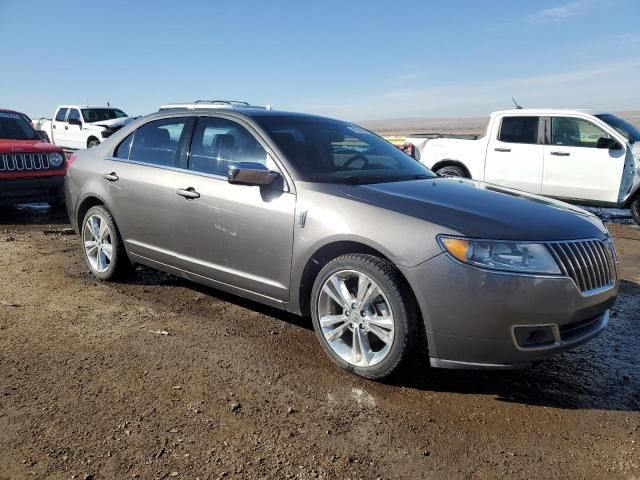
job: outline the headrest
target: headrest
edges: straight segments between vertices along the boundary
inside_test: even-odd
[[[154,128],[152,129],[144,130],[143,137],[143,146],[153,147],[166,146],[170,144],[170,136],[168,130],[161,128]]]
[[[235,146],[235,137],[230,134],[217,134],[214,138],[213,145],[214,149],[218,150],[222,148],[230,148]]]

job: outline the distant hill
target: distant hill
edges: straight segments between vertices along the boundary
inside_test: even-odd
[[[381,135],[408,135],[414,133],[427,133],[431,132],[457,134],[462,134],[466,133],[475,134],[482,134],[485,132],[488,118],[470,117],[461,117],[457,118],[410,118],[388,119],[361,121],[357,123]],[[615,113],[640,128],[640,111],[627,111]]]

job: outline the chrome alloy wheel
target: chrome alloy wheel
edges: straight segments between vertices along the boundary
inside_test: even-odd
[[[388,300],[378,285],[369,276],[354,270],[343,270],[333,274],[323,285],[318,298],[317,312],[322,333],[329,347],[344,361],[354,366],[367,367],[379,364],[388,354],[394,341],[394,317]]]
[[[112,233],[106,220],[100,215],[94,214],[87,219],[83,228],[82,237],[84,245],[85,254],[92,269],[99,273],[105,272],[110,266],[113,253]]]

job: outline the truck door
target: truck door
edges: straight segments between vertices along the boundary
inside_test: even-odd
[[[87,147],[84,140],[85,135],[83,131],[83,124],[79,109],[75,108],[70,108],[67,117],[66,140],[68,147],[76,149]]]
[[[52,133],[53,137],[52,140],[56,145],[64,147],[66,141],[67,131],[66,116],[69,108],[59,108],[52,122]]]
[[[544,172],[542,184],[542,194],[554,197],[612,203],[617,202],[624,169],[626,150],[619,142],[615,142],[620,148],[598,148],[600,138],[611,141],[612,137],[591,121],[577,117],[565,116],[557,116],[548,118],[549,144],[544,146]],[[600,147],[606,147],[605,141],[600,141]]]
[[[533,193],[541,193],[541,187],[543,171],[543,123],[540,116],[510,115],[496,119],[498,123],[491,132],[487,147],[485,167],[485,181]]]

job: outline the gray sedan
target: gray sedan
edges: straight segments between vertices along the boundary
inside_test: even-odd
[[[354,124],[315,116],[244,107],[220,109],[176,109],[145,116],[123,128],[97,147],[72,155],[67,176],[67,206],[72,223],[81,235],[83,252],[91,272],[102,280],[114,280],[128,274],[135,264],[146,265],[209,286],[311,318],[321,346],[336,364],[366,378],[382,378],[395,372],[417,347],[426,346],[432,366],[454,368],[509,368],[525,366],[588,341],[605,329],[618,289],[616,252],[606,229],[595,216],[567,204],[469,180],[441,178],[376,135]]]

